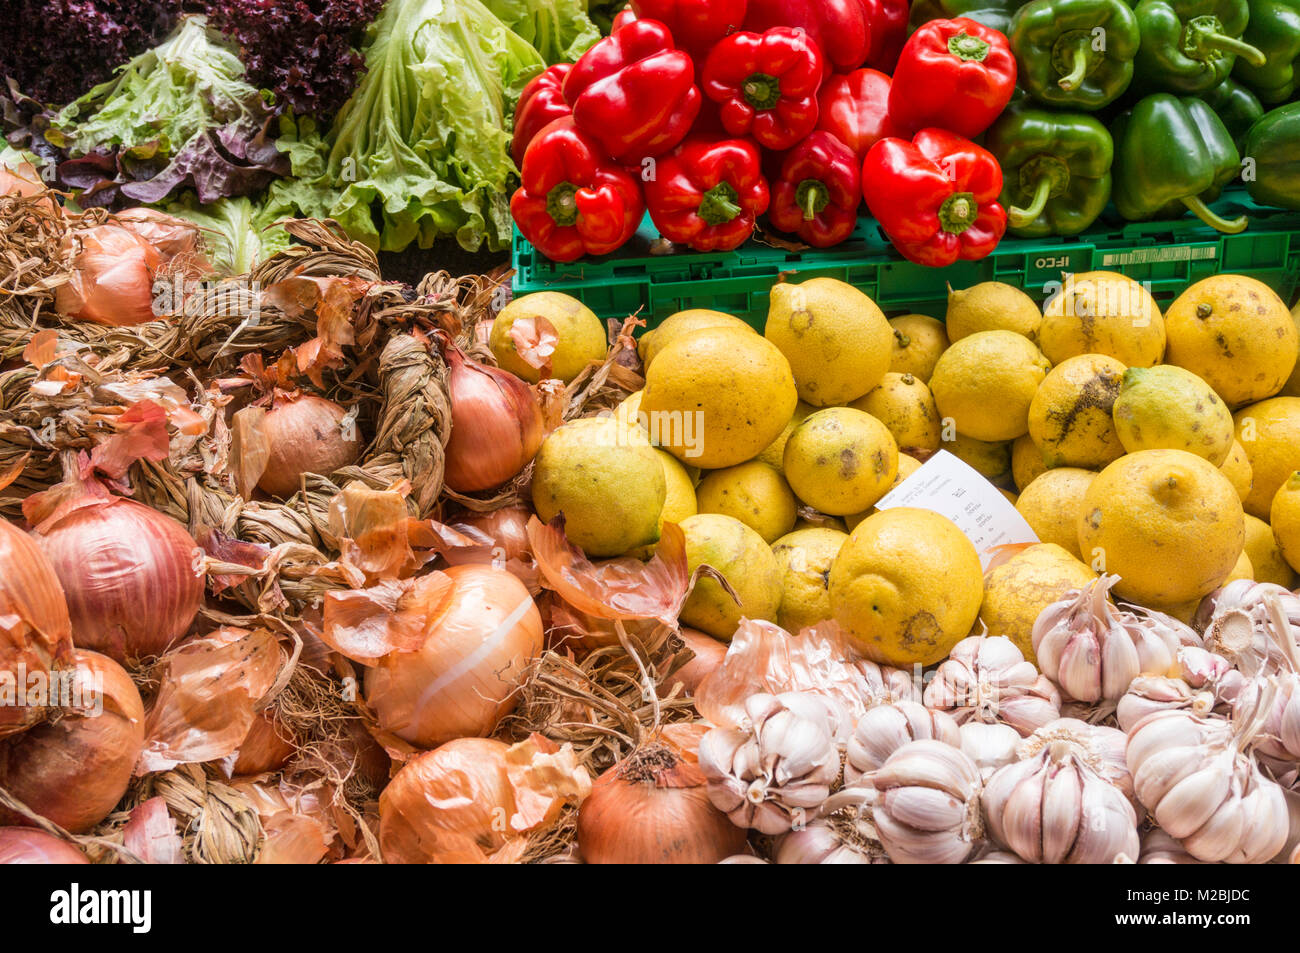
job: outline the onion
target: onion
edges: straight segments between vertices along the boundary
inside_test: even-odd
[[[365,673],[365,698],[383,727],[411,743],[428,749],[457,738],[486,735],[516,706],[518,683],[523,671],[543,650],[543,633],[540,615],[525,586],[512,573],[484,565],[463,565],[445,570],[452,584],[445,586],[423,622],[425,637],[419,648],[410,652],[394,651],[384,656]]]
[[[356,461],[362,449],[356,427],[343,425],[348,413],[336,403],[312,394],[302,394],[288,399],[278,400],[259,424],[269,450],[265,467],[257,485],[268,494],[284,498],[298,491],[304,474],[312,473],[326,476]]]
[[[456,492],[477,492],[501,486],[519,473],[535,457],[543,438],[543,418],[540,406],[530,386],[509,372],[476,362],[452,344],[443,342],[443,354],[449,366],[448,389],[451,404],[452,428],[446,451],[444,480],[447,486]]]
[[[232,776],[244,776],[262,774],[278,770],[284,766],[296,751],[294,744],[288,739],[289,730],[278,721],[272,708],[267,708],[257,713],[235,756],[231,771]]]
[[[82,852],[64,840],[34,828],[18,827],[2,827],[0,831],[0,865],[17,864],[89,864],[88,860]]]
[[[746,831],[735,826],[709,800],[705,778],[697,765],[684,761],[667,745],[653,744],[641,748],[606,771],[593,784],[591,794],[580,806],[577,823],[577,845],[586,864],[714,864],[745,849]]]
[[[115,218],[118,223],[150,244],[158,253],[165,263],[181,255],[196,256],[200,245],[200,230],[195,224],[150,208],[138,207],[116,213]]]
[[[680,631],[680,636],[694,655],[688,662],[665,679],[661,687],[665,692],[680,682],[687,695],[693,695],[703,679],[721,664],[727,653],[727,645],[699,631],[683,626]]]
[[[151,508],[124,498],[106,498],[38,524],[37,539],[65,590],[76,647],[100,651],[125,664],[161,653],[188,629],[202,603],[204,582],[201,573],[196,571],[197,544],[178,522]]]
[[[477,529],[490,539],[500,551],[500,555],[506,561],[520,560],[524,562],[532,562],[532,548],[527,532],[528,521],[532,514],[530,510],[522,506],[512,506],[482,513],[466,513],[456,517],[452,523],[453,528],[464,525]]]
[[[21,689],[24,674],[45,673],[68,660],[72,651],[71,624],[63,591],[53,567],[32,538],[7,521],[0,520],[0,676],[9,676],[0,682],[0,692],[11,677],[13,690]],[[28,705],[0,704],[0,738],[22,729],[43,717],[43,709]]]
[[[155,320],[153,286],[155,275],[163,263],[159,252],[136,233],[121,225],[105,224],[69,233],[63,240],[65,252],[78,247],[70,280],[56,289],[56,308],[63,316],[109,326],[129,326]]]
[[[37,813],[72,832],[81,833],[92,828],[111,812],[126,791],[144,742],[144,710],[140,696],[128,673],[112,659],[95,652],[79,651],[74,654],[75,682],[67,688],[65,699],[75,702],[75,706],[61,708],[56,716],[0,743],[0,785]],[[24,823],[25,818],[0,808],[0,825]]]

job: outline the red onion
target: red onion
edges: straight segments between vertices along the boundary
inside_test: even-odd
[[[17,864],[88,864],[89,860],[82,852],[64,840],[35,828],[19,827],[0,827],[0,865]]]

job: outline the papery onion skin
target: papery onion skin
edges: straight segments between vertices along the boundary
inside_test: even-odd
[[[19,827],[0,827],[0,865],[88,864],[89,860],[82,852],[64,840],[35,828]]]
[[[448,386],[452,415],[452,431],[446,447],[444,483],[453,490],[464,493],[479,492],[501,486],[519,473],[535,456],[542,442],[544,426],[540,405],[528,384],[507,371],[475,362],[454,346],[448,345],[442,349],[449,368]]]
[[[271,495],[286,498],[299,491],[303,474],[311,473],[327,476],[358,460],[362,447],[357,427],[343,427],[346,411],[336,403],[313,394],[303,394],[292,399],[280,401],[262,418],[261,427],[269,445],[269,454],[265,468],[257,487]]]
[[[666,746],[654,745],[641,749],[604,772],[593,784],[590,796],[579,806],[576,841],[583,861],[590,864],[716,864],[745,849],[746,831],[735,826],[709,800],[705,778],[697,765],[683,761]]]
[[[258,712],[237,752],[231,770],[233,776],[256,775],[282,769],[297,750],[289,737],[289,731],[275,716],[273,709],[269,708]]]
[[[507,561],[518,559],[531,560],[532,551],[526,528],[529,519],[532,515],[531,511],[521,506],[509,506],[483,513],[466,513],[455,518],[452,522],[453,526],[463,524],[476,528],[492,539],[501,551],[500,556]]]
[[[414,745],[431,748],[459,738],[488,735],[500,719],[513,710],[518,700],[518,683],[526,667],[542,653],[543,631],[540,614],[525,586],[510,572],[483,565],[462,565],[444,570],[453,583],[426,622],[426,640],[421,648],[413,652],[392,652],[366,670],[364,683],[367,704],[374,710],[381,725]]]
[[[120,497],[105,505],[82,507],[37,532],[38,542],[54,568],[65,591],[76,647],[103,653],[125,664],[161,653],[188,630],[202,604],[204,581],[196,567],[197,545],[179,523],[154,509]]]
[[[28,676],[37,672],[48,673],[51,668],[70,660],[72,650],[71,623],[63,590],[55,570],[34,539],[7,521],[0,520],[0,673],[10,673],[16,689],[20,688],[18,665],[22,665]],[[40,720],[44,710],[32,706],[0,705],[0,739]]]
[[[703,679],[721,664],[727,652],[727,645],[699,631],[683,626],[680,631],[680,636],[695,656],[665,679],[661,687],[665,693],[678,683],[682,685],[686,695],[693,695]]]
[[[156,250],[164,262],[169,261],[179,255],[196,256],[200,246],[200,229],[190,222],[147,207],[138,207],[124,210],[115,214],[117,222],[144,240]],[[196,266],[207,263],[195,261]]]
[[[36,812],[73,833],[84,833],[106,817],[125,793],[144,742],[144,709],[140,695],[127,672],[113,660],[97,652],[78,651],[73,658],[82,695],[83,707],[63,709],[58,716],[0,743],[0,786]],[[0,825],[26,823],[26,818],[0,808]],[[96,681],[102,679],[102,690],[96,689]],[[94,714],[94,709],[102,706],[102,713]]]
[[[69,233],[63,240],[65,246],[78,249],[71,279],[56,289],[56,308],[63,316],[107,326],[131,326],[155,320],[153,282],[162,260],[158,251],[136,233],[120,225],[106,224]]]
[[[488,861],[512,839],[505,821],[513,810],[514,796],[506,770],[507,744],[487,738],[460,738],[408,761],[382,792],[379,803],[381,849],[385,863],[471,863]]]

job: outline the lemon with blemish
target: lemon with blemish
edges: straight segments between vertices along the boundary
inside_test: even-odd
[[[939,359],[929,385],[941,417],[952,421],[957,432],[984,441],[1010,441],[1027,432],[1030,406],[1034,396],[1050,369],[1047,359],[1030,340],[1014,332],[995,330],[974,333],[955,342]]]
[[[920,380],[928,384],[935,365],[943,352],[950,344],[945,325],[936,319],[920,314],[907,314],[888,320],[893,333],[893,348],[891,354],[889,370],[896,373],[911,373]]]
[[[702,564],[711,567],[724,577],[739,599],[739,604],[717,580],[706,574],[700,576],[679,615],[681,622],[728,642],[742,618],[774,621],[781,599],[782,576],[776,558],[769,547],[756,532],[734,518],[720,514],[698,514],[684,520],[680,525],[685,536],[688,571],[693,574]]]
[[[898,447],[892,435],[882,422],[866,413],[845,406],[818,411],[806,418],[791,434],[784,451],[784,474],[797,497],[820,512],[837,516],[858,513],[870,507],[888,491],[896,476],[898,467]]]
[[[734,517],[753,529],[768,543],[790,532],[797,518],[797,505],[794,495],[782,474],[766,463],[751,461],[732,467],[710,471],[704,475],[695,491],[698,513],[719,513]]]
[[[791,532],[773,542],[772,549],[782,573],[782,598],[777,620],[781,628],[796,635],[804,628],[831,618],[829,591],[829,575],[832,564],[848,537],[846,533],[827,528],[811,528]]]
[[[1087,354],[1066,359],[1049,373],[1034,396],[1029,413],[1029,433],[1048,467],[1068,466],[1086,468],[1099,468],[1124,454],[1112,417],[1112,408],[1119,393],[1126,368],[1117,360],[1101,354]]]

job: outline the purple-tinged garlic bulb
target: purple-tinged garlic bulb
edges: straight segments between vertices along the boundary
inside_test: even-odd
[[[1248,677],[1284,669],[1287,657],[1281,642],[1287,637],[1292,648],[1300,638],[1300,597],[1278,585],[1247,580],[1236,580],[1206,597],[1193,620],[1201,629],[1206,649],[1226,659]],[[1287,624],[1281,632],[1269,624],[1267,604],[1270,598],[1278,600]]]
[[[859,719],[847,745],[844,769],[844,779],[847,784],[853,784],[863,775],[881,766],[895,750],[912,741],[929,738],[960,747],[960,735],[957,722],[945,712],[933,710],[913,701],[899,701],[889,704],[881,704],[868,709]]]
[[[954,646],[947,659],[939,665],[924,692],[925,706],[949,712],[959,725],[971,721],[1008,724],[1024,736],[1031,734],[1036,728],[1059,717],[1060,696],[1049,679],[1042,675],[1011,640],[1003,636],[978,635],[963,639]]]

